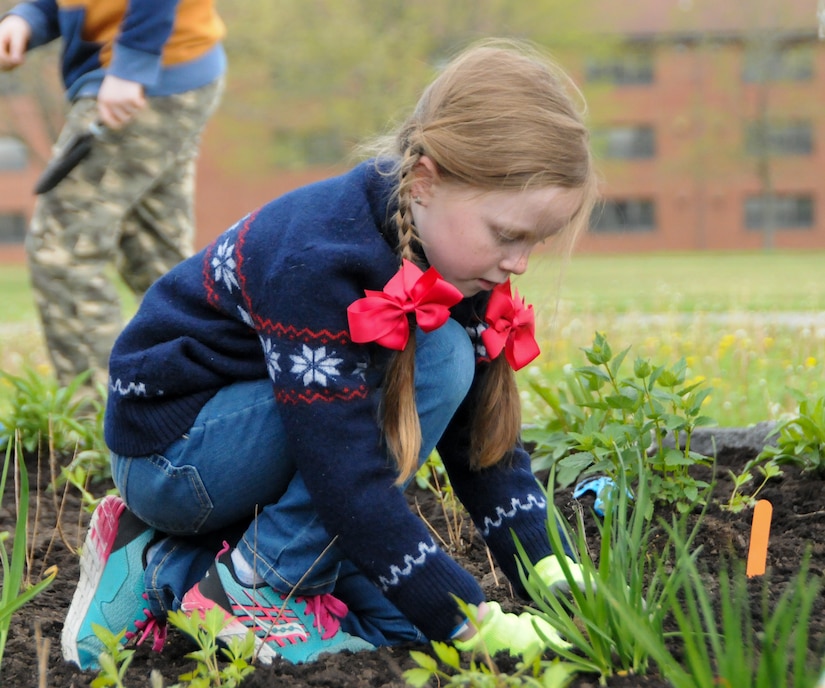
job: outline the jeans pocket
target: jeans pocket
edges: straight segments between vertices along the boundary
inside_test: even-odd
[[[113,479],[129,509],[142,520],[162,532],[177,535],[194,535],[200,531],[213,509],[213,504],[196,467],[191,465],[175,466],[160,453],[141,457],[125,457],[113,454]]]

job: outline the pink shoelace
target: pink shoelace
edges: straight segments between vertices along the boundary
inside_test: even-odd
[[[322,639],[327,640],[333,637],[340,630],[340,621],[348,612],[348,608],[345,603],[329,593],[313,596],[301,596],[295,597],[295,602],[302,602],[306,603],[305,612],[312,615],[314,619],[313,626],[317,628],[321,635]],[[218,553],[217,557],[231,550],[229,543],[224,540],[222,549]],[[165,641],[166,630],[164,625],[163,630],[163,637]],[[159,645],[163,646],[163,639]],[[147,611],[147,617],[151,615]],[[286,595],[281,597],[286,599]]]
[[[135,631],[128,631],[125,636],[127,641],[137,638],[136,644],[140,645],[151,635],[153,639],[152,642],[152,650],[156,652],[161,652],[166,641],[168,628],[166,623],[159,622],[155,616],[147,609],[142,610],[146,618],[135,621]],[[148,597],[144,592],[143,598]]]
[[[331,594],[323,594],[309,597],[296,597],[296,602],[301,601],[306,603],[305,612],[314,616],[313,624],[320,632],[323,640],[331,639],[340,629],[340,620],[349,612],[346,604]]]

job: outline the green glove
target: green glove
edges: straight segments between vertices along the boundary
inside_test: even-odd
[[[541,618],[526,611],[519,615],[503,612],[499,604],[494,601],[487,603],[489,610],[479,624],[478,632],[469,639],[452,641],[460,651],[472,651],[484,648],[492,655],[507,650],[511,656],[533,656],[544,651],[548,646],[543,637],[558,647],[569,647],[568,643],[562,640],[554,628]]]
[[[558,557],[552,555],[539,560],[534,566],[534,572],[530,575],[531,579],[536,575],[551,591],[566,592],[570,591],[570,584],[565,575]],[[581,565],[566,556],[566,562],[571,574],[574,584],[581,590],[585,589],[584,575]]]

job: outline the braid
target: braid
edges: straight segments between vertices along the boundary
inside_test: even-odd
[[[397,199],[398,209],[393,219],[397,227],[400,258],[415,261],[414,243],[417,241],[412,218],[411,203],[412,187],[414,180],[413,170],[421,157],[421,148],[417,146],[407,146],[400,164],[399,173],[400,182],[397,191]]]
[[[383,431],[390,452],[396,461],[399,471],[398,484],[403,483],[417,471],[421,442],[421,429],[415,401],[415,385],[414,376],[416,343],[414,322],[411,322],[410,337],[405,348],[394,355],[388,367],[385,380],[383,418]],[[407,145],[399,166],[399,185],[397,191],[397,210],[393,218],[397,228],[400,258],[416,262],[414,246],[418,240],[414,228],[411,207],[412,186],[414,181],[413,169],[421,157],[421,147]]]

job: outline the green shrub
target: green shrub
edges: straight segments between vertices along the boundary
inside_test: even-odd
[[[622,377],[622,367],[630,347],[615,355],[603,334],[596,333],[592,346],[583,350],[589,365],[566,370],[565,383],[554,390],[533,381],[530,386],[547,404],[551,412],[545,424],[525,429],[524,440],[535,444],[533,455],[535,470],[554,468],[559,486],[566,486],[587,475],[602,474],[616,482],[620,476],[626,476],[628,485],[636,484],[643,472],[648,473],[655,501],[672,504],[685,513],[701,500],[707,483],[692,476],[689,469],[695,465],[709,465],[712,460],[690,449],[692,434],[696,427],[715,424],[713,420],[701,414],[701,408],[711,389],[702,389],[702,382],[686,383],[686,362],[682,359],[672,366],[654,365],[640,357],[635,360],[632,374]],[[666,442],[669,437],[679,437],[685,444]],[[637,466],[636,457],[640,454],[646,457],[643,465]]]
[[[767,445],[757,458],[779,464],[793,464],[805,471],[825,477],[825,395],[814,401],[808,399],[801,392],[790,390],[797,400],[799,405],[797,413],[779,425],[771,434],[777,437],[776,446]]]

